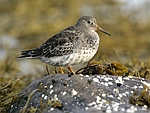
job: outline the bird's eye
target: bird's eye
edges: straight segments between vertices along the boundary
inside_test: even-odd
[[[89,21],[88,21],[87,20],[88,24],[92,23]]]
[[[89,24],[92,22],[88,21],[86,22]]]

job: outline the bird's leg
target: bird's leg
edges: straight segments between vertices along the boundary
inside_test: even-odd
[[[64,72],[62,67],[59,67],[59,72],[62,74],[64,74]]]
[[[57,74],[57,71],[55,66],[55,71],[54,69],[53,74]]]
[[[48,74],[49,76],[50,74],[47,64],[46,66],[46,70]]]
[[[73,75],[76,75],[72,68],[70,67],[72,66],[68,66],[69,71],[73,73]]]

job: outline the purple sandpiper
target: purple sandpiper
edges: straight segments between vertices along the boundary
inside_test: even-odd
[[[17,58],[29,58],[38,59],[48,64],[58,67],[63,67],[67,66],[70,72],[71,72],[74,74],[75,74],[71,67],[71,65],[79,64],[81,63],[88,62],[96,53],[98,49],[99,45],[100,38],[96,31],[98,31],[98,30],[110,36],[111,36],[108,32],[104,30],[97,25],[96,19],[90,16],[84,16],[80,18],[74,26],[71,26],[63,30],[50,38],[44,43],[40,46],[34,49],[23,51],[21,52],[21,56]]]

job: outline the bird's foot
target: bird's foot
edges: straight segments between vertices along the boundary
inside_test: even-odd
[[[64,74],[63,67],[59,67],[59,73]]]
[[[71,67],[70,65],[68,68],[70,72],[74,75],[76,75],[72,68]]]

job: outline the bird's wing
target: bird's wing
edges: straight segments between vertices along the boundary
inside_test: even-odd
[[[37,48],[30,50],[23,51],[21,52],[21,56],[17,58],[40,58],[41,56],[43,57],[47,57],[47,58],[56,56],[60,56],[67,55],[73,53],[73,48],[81,34],[82,34],[79,30],[72,26],[66,29],[55,35],[49,39],[43,44]]]
[[[72,26],[68,28],[55,35],[49,39],[43,44],[39,48],[43,50],[42,52],[42,56],[49,58],[49,57],[60,56],[67,55],[73,53],[73,48],[81,34],[81,32],[77,29],[74,27]]]

